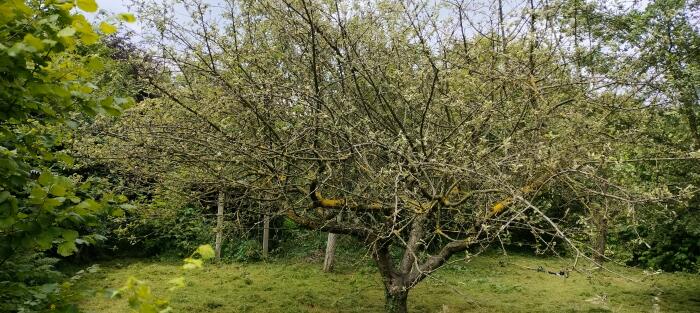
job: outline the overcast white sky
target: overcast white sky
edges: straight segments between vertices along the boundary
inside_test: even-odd
[[[129,11],[126,5],[130,0],[96,0],[99,10],[98,12],[105,11],[109,17],[110,15],[121,13],[134,13]],[[125,27],[135,32],[139,33],[141,28],[138,23],[123,23]],[[84,15],[94,22],[104,20],[104,17],[97,17],[96,14],[87,13],[83,12]],[[148,1],[150,0],[143,0]]]
[[[127,10],[126,6],[124,4],[125,0],[99,0],[95,1],[98,3],[99,8],[113,13],[117,13],[126,12]]]

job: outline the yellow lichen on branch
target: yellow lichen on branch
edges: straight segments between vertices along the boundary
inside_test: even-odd
[[[498,202],[494,205],[492,206],[491,211],[494,214],[498,214],[502,212],[512,201],[512,197],[508,197]]]
[[[492,216],[499,214],[505,210],[513,201],[513,197],[509,196],[499,201],[492,206],[490,211]],[[546,181],[545,176],[543,176],[531,182],[526,185],[520,189],[520,193],[525,194],[531,193],[535,191]]]
[[[339,207],[344,205],[345,204],[345,200],[343,199],[319,199],[319,202],[322,207],[331,207],[329,208],[335,207]]]
[[[334,208],[344,206],[346,201],[343,199],[328,199],[324,198],[318,190],[317,190],[313,192],[312,200],[314,200],[315,204],[315,205],[326,208]]]

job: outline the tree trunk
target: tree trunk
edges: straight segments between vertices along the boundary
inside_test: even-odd
[[[385,289],[385,311],[388,313],[408,313],[407,302],[409,287],[409,274],[396,272],[389,251],[388,242],[376,242],[373,251],[373,257],[381,274]]]
[[[594,260],[598,265],[602,266],[605,261],[605,254],[607,237],[608,227],[607,219],[604,212],[597,217],[598,219],[596,223],[596,236],[594,246]]]
[[[328,236],[326,249],[323,268],[323,272],[328,272],[332,271],[334,263],[336,246],[337,234],[333,233],[329,233]]]
[[[223,190],[220,190],[218,194],[217,223],[216,229],[215,250],[215,255],[217,260],[220,260],[221,256],[222,243],[223,235],[224,210],[225,195]]]
[[[408,313],[407,302],[408,294],[408,290],[403,291],[393,292],[393,293],[386,289],[385,294],[386,301],[385,305],[385,309],[387,313]]]
[[[263,240],[263,249],[262,253],[264,259],[267,259],[269,254],[269,241],[270,223],[270,219],[268,214],[265,214],[264,219]]]

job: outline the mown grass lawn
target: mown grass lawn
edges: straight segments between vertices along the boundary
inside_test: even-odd
[[[410,312],[683,312],[700,312],[700,275],[683,273],[646,275],[642,270],[611,266],[612,270],[618,273],[598,272],[592,276],[576,272],[565,278],[525,268],[543,267],[548,270],[558,270],[570,264],[565,260],[524,256],[504,256],[492,254],[475,258],[468,262],[458,261],[442,269],[416,287],[409,296]],[[137,260],[114,261],[103,265],[99,272],[87,277],[82,286],[93,290],[118,287],[131,275],[150,282],[156,294],[169,297],[175,312],[381,312],[383,308],[383,292],[379,275],[367,260],[341,263],[334,274],[323,273],[316,258],[293,261],[276,261],[240,264],[208,264],[204,269],[185,272],[188,287],[167,293],[167,281],[184,273],[177,263]],[[110,300],[99,294],[82,300],[81,307],[88,312],[128,312],[128,306],[125,299]]]

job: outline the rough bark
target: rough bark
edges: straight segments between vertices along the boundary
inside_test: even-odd
[[[373,257],[376,263],[382,278],[385,288],[385,311],[388,313],[404,313],[408,312],[407,303],[408,294],[410,289],[410,278],[408,273],[400,273],[396,271],[388,249],[388,242],[379,242],[374,245]]]
[[[420,241],[423,238],[424,234],[423,224],[427,218],[425,214],[415,216],[415,219],[413,220],[409,238],[406,244],[406,249],[401,263],[400,270],[403,273],[410,273],[412,269],[416,263],[416,258]]]
[[[385,309],[387,313],[408,313],[407,302],[408,294],[408,290],[392,293],[388,289],[385,292],[386,303],[385,304]]]
[[[600,213],[597,217],[596,226],[596,235],[594,245],[594,254],[593,259],[597,264],[602,266],[605,261],[605,253],[607,237],[608,228],[608,224],[607,219],[604,213]]]

